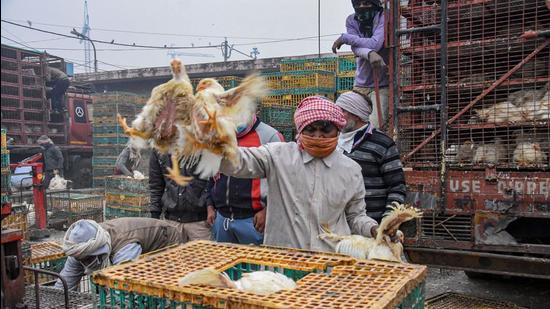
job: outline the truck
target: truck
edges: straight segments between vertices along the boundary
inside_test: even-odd
[[[390,130],[400,149],[408,186],[407,202],[423,210],[423,218],[404,227],[407,254],[411,262],[465,270],[467,275],[490,274],[550,278],[550,89],[550,40],[547,33],[550,28],[550,7],[541,0],[511,0],[495,1],[481,0],[431,1],[411,0],[407,1],[391,0],[386,11],[387,31],[386,43],[391,50],[389,70],[392,125]]]
[[[48,135],[55,144],[59,146],[64,156],[64,171],[65,177],[73,181],[73,187],[91,187],[92,130],[91,119],[92,98],[89,90],[83,87],[70,86],[65,96],[67,111],[63,113],[52,113],[50,103],[46,98],[46,88],[44,76],[46,66],[54,67],[66,72],[66,64],[63,58],[58,57],[42,52],[28,50],[2,44],[1,49],[1,116],[2,128],[7,130],[11,162],[17,162],[41,151],[36,141],[42,135]]]

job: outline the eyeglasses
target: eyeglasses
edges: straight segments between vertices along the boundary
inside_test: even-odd
[[[306,126],[303,130],[304,132],[309,133],[313,133],[318,130],[326,134],[331,133],[336,127],[332,122],[324,120],[319,120],[321,121],[316,121]]]

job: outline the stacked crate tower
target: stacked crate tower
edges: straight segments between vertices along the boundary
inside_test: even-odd
[[[339,54],[338,59],[337,76],[336,97],[345,92],[352,90],[354,84],[356,65],[356,60],[354,54]]]
[[[148,208],[149,201],[148,178],[142,179],[136,179],[124,176],[107,176],[105,179],[105,197],[106,201],[105,210],[105,218],[106,220],[124,217],[149,217],[150,213]]]
[[[336,75],[337,57],[327,57],[325,58],[301,59],[292,59],[282,60],[280,64],[280,72],[268,73],[263,74],[267,81],[270,90],[270,94],[262,99],[260,109],[260,118],[266,123],[278,130],[284,137],[286,141],[294,141],[296,132],[294,126],[293,117],[294,111],[299,102],[306,97],[314,95],[322,95],[334,101],[336,88]]]
[[[11,173],[9,164],[10,164],[9,150],[7,148],[7,132],[5,129],[1,129],[1,204],[9,203],[10,197],[9,199],[10,189],[10,177]]]
[[[104,187],[105,177],[113,175],[116,159],[127,143],[128,139],[119,125],[117,121],[117,113],[126,118],[130,125],[145,103],[146,98],[134,94],[126,93],[116,92],[94,96],[93,113],[93,157],[92,161],[93,179],[93,183],[94,187]]]

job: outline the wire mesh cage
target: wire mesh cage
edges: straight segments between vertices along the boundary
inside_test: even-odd
[[[103,219],[104,196],[99,194],[82,193],[77,190],[67,189],[69,190],[60,190],[48,192],[47,201],[49,215],[48,216],[48,226],[55,227],[61,229],[66,229],[73,223],[81,219],[87,219],[94,220],[101,223]]]
[[[438,167],[444,154],[450,167],[483,169],[487,166],[512,169],[521,168],[549,169],[550,135],[550,41],[535,32],[550,29],[550,12],[542,1],[469,1],[457,0],[448,1],[446,13],[449,18],[441,20],[441,6],[439,1],[402,1],[397,14],[407,22],[393,21],[394,28],[403,32],[399,37],[395,67],[398,86],[398,111],[399,145],[404,158],[412,167]],[[441,121],[446,122],[446,151],[440,151]],[[437,31],[405,31],[408,29],[435,26]],[[446,74],[442,71],[442,60],[446,60],[445,66]],[[524,36],[525,31],[534,31],[532,36]],[[446,31],[440,32],[439,26],[446,27]],[[443,107],[448,112],[441,118]]]

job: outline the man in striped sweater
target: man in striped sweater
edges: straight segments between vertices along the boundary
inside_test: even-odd
[[[335,103],[343,110],[347,122],[338,140],[338,149],[361,166],[366,193],[365,198],[367,212],[368,216],[380,222],[382,216],[390,204],[395,201],[401,203],[405,202],[406,186],[404,173],[398,149],[394,141],[383,132],[375,128],[369,120],[372,109],[372,103],[370,99],[358,93],[351,91],[339,96]]]

